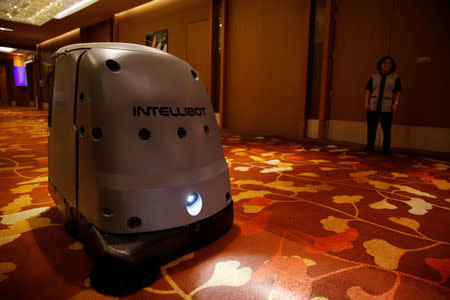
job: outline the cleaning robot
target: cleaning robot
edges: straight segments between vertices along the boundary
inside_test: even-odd
[[[48,150],[49,190],[59,211],[66,230],[83,242],[87,250],[96,260],[133,265],[152,260],[162,260],[182,255],[216,239],[227,231],[233,224],[233,206],[228,168],[223,154],[218,126],[205,89],[197,73],[185,62],[163,51],[140,45],[121,43],[87,43],[67,46],[60,49],[52,56],[48,128]]]

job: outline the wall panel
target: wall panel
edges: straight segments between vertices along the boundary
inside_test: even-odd
[[[39,45],[39,59],[40,64],[38,68],[39,79],[38,86],[40,90],[40,101],[48,103],[49,97],[49,77],[51,70],[51,55],[60,48],[68,45],[81,42],[80,28],[74,30],[49,40],[45,41]]]
[[[209,19],[201,21],[199,21],[187,24],[187,40],[186,59],[197,73],[208,91],[208,94],[211,99],[210,86],[211,56],[211,23]]]
[[[334,71],[333,73],[332,94],[330,102],[330,120],[343,120],[360,121],[365,120],[364,99],[365,86],[370,77],[376,70],[376,64],[381,57],[388,54],[390,28],[393,0],[339,0],[337,4]]]
[[[450,128],[450,96],[447,90],[450,85],[450,41],[449,37],[450,25],[450,1],[446,0],[396,0],[393,21],[392,32],[390,42],[390,52],[399,65],[398,72],[401,77],[404,89],[398,111],[395,115],[394,123],[421,126],[429,126]],[[446,140],[450,139],[448,135]]]
[[[7,78],[6,65],[4,64],[4,60],[3,58],[0,62],[0,105],[3,106],[8,106],[9,104],[8,89],[7,82]]]
[[[83,29],[83,38],[84,38],[83,42],[110,42],[110,35],[111,37],[110,28],[110,23],[109,19],[99,23],[88,27]]]
[[[208,0],[167,0],[151,2],[117,15],[117,42],[123,42],[141,44],[145,44],[145,40],[146,34],[163,29],[168,29],[168,52],[186,61],[195,69],[200,72],[200,77],[206,89],[209,89],[210,78],[211,50],[211,43],[210,32],[212,19],[211,12],[211,7],[212,1]]]
[[[404,90],[399,108],[392,123],[415,126],[450,127],[450,120],[448,113],[450,109],[450,98],[446,90],[450,83],[449,73],[450,67],[450,40],[448,34],[450,27],[450,2],[446,0],[365,0],[338,0],[337,5],[335,52],[333,83],[333,92],[330,104],[330,120],[365,121],[364,100],[364,87],[370,75],[376,71],[376,62],[384,55],[391,55],[397,62],[397,72],[401,79]]]
[[[145,37],[147,33],[163,29],[168,29],[168,52],[182,59],[186,60],[187,38],[187,24],[211,18],[211,1],[207,0],[193,0],[189,1],[179,0],[167,0],[163,1],[153,1],[146,4],[117,15],[118,29],[118,41],[145,45]],[[204,48],[209,46],[205,43]]]
[[[224,87],[224,128],[254,133],[261,133],[294,138],[302,136],[299,130],[299,125],[305,114],[305,93],[304,89],[306,82],[305,74],[306,60],[306,32],[308,12],[308,1],[291,0],[287,1],[248,0],[249,1],[231,0],[229,6],[225,68],[226,72]]]

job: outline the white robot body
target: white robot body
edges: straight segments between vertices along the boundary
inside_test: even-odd
[[[205,89],[198,76],[187,63],[167,53],[145,46],[120,43],[90,43],[72,45],[59,49],[52,57],[51,99],[49,109],[49,190],[57,205],[67,229],[87,244],[95,256],[109,256],[122,261],[140,262],[168,251],[154,236],[164,239],[183,240],[179,245],[175,242],[169,247],[190,248],[204,238],[210,240],[224,233],[233,223],[232,202],[228,169],[221,146],[219,129]]]

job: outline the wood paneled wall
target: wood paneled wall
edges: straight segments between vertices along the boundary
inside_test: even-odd
[[[168,29],[168,33],[169,45],[168,52],[182,59],[186,58],[187,43],[186,34],[186,28],[187,24],[211,18],[211,1],[207,0],[193,0],[189,1],[181,0],[166,0],[164,1],[153,1],[146,4],[117,15],[118,29],[118,42],[124,42],[140,44],[145,44],[145,37],[147,33],[163,29]]]
[[[7,75],[7,71],[6,66],[4,63],[0,63],[0,105],[3,106],[9,106],[8,88]]]
[[[168,29],[168,52],[188,62],[198,73],[203,83],[208,90],[210,86],[211,58],[211,44],[212,0],[166,0],[164,1],[153,1],[149,3],[116,15],[117,30],[117,42],[123,42],[141,44],[145,45],[145,40],[146,34],[163,29]]]
[[[320,106],[319,114],[324,128],[326,120],[334,120],[363,123],[365,119],[363,98],[365,85],[379,58],[384,55],[392,55],[396,60],[404,89],[399,109],[394,118],[394,124],[450,128],[450,99],[445,89],[450,83],[448,71],[450,67],[450,41],[447,37],[450,27],[450,2],[446,0],[325,0],[336,2],[336,16],[334,40],[329,62],[333,75],[331,82],[331,97]],[[304,135],[305,109],[305,93],[307,76],[310,0],[223,0],[227,7],[227,23],[223,61],[222,110],[223,128],[245,132],[277,135],[292,138],[300,138]],[[211,54],[212,0],[166,0],[152,2],[119,14],[101,23],[82,29],[82,34],[75,32],[39,45],[41,73],[41,80],[45,81],[51,53],[61,46],[80,41],[86,42],[107,41],[114,35],[114,41],[145,44],[145,34],[162,29],[168,29],[169,39],[168,52],[187,61],[198,71],[208,89],[211,70]],[[317,118],[319,103],[311,103],[309,117]],[[46,85],[41,90],[41,99],[46,100]]]
[[[81,29],[81,39],[83,43],[98,42],[108,42],[112,41],[111,36],[112,38],[112,17],[111,19],[105,20],[102,22]]]
[[[225,69],[226,73],[224,85],[224,109],[223,114],[224,128],[238,130],[245,132],[278,135],[293,138],[302,137],[305,112],[305,98],[308,30],[309,20],[309,1],[289,0],[282,1],[260,0],[250,0],[246,1],[230,0],[228,10],[228,20]]]
[[[450,83],[450,40],[448,34],[450,27],[450,2],[445,0],[434,0],[430,1],[420,0],[338,0],[337,5],[336,31],[333,91],[330,106],[330,120],[365,121],[364,102],[364,88],[371,74],[376,72],[376,64],[383,55],[390,55],[395,59],[399,75],[404,89],[398,110],[395,114],[393,122],[397,124],[421,126],[450,127],[450,97],[446,90]]]
[[[398,112],[394,119],[394,123],[422,126],[429,126],[450,128],[450,95],[447,90],[450,86],[450,0],[434,0],[430,1],[420,0],[395,0],[393,9],[392,24],[390,35],[389,53],[395,58],[398,65],[398,72],[401,77],[404,88]],[[450,136],[446,138],[450,140]]]
[[[49,77],[51,70],[51,55],[57,50],[62,47],[67,45],[81,42],[81,38],[80,29],[77,29],[37,45],[38,53],[38,74],[39,76],[38,89],[39,107],[42,107],[42,103],[48,103],[49,97]]]

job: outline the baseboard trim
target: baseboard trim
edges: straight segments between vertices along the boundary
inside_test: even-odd
[[[450,128],[446,128],[419,126],[413,126],[393,124],[391,134],[391,146],[394,148],[400,148],[426,150],[440,152],[450,152]],[[362,122],[335,120],[328,120],[326,128],[326,136],[328,140],[344,141],[362,144],[366,144],[367,132],[366,122]],[[382,132],[380,124],[377,131],[376,145],[381,146],[382,144]]]
[[[220,124],[221,126],[220,121],[220,113],[215,113],[215,118],[220,129]]]
[[[306,120],[306,137],[311,138],[318,138],[318,134],[319,120],[317,119],[310,119]]]

